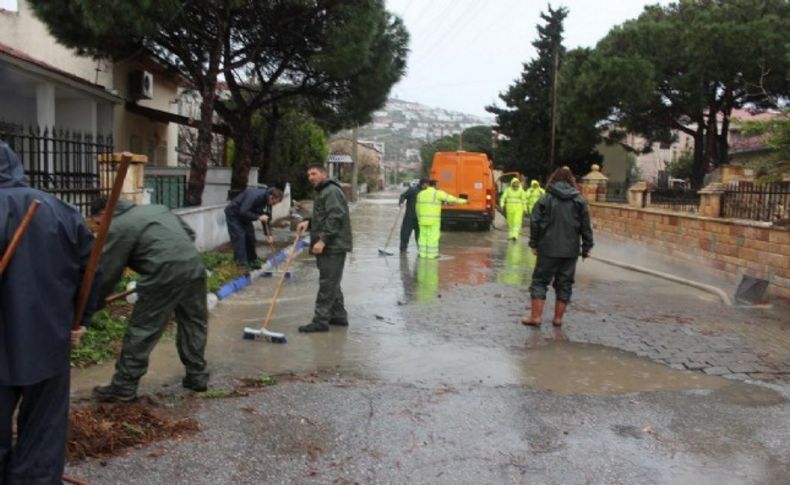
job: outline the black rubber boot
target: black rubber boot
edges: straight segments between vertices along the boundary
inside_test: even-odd
[[[136,400],[137,398],[136,392],[121,389],[111,384],[106,386],[97,386],[93,388],[93,394],[100,402],[128,402]]]
[[[329,321],[329,325],[345,327],[349,325],[348,319],[344,318],[334,318]]]
[[[307,325],[301,326],[298,328],[299,332],[305,333],[324,332],[329,332],[329,325],[314,322]]]

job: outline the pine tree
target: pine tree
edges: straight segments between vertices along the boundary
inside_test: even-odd
[[[536,57],[524,65],[524,69],[519,79],[512,84],[500,97],[507,107],[489,106],[485,109],[496,115],[497,130],[506,137],[497,153],[497,162],[504,170],[517,170],[532,178],[543,179],[552,169],[550,161],[551,149],[552,93],[555,71],[555,55],[561,66],[565,51],[562,45],[563,21],[569,12],[565,7],[553,9],[549,5],[547,13],[541,13],[543,24],[537,26],[538,37],[532,44],[537,50]]]

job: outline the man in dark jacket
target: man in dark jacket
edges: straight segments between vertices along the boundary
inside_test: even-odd
[[[325,167],[319,164],[309,165],[307,172],[309,181],[316,189],[312,218],[302,222],[297,226],[298,231],[310,230],[312,252],[316,257],[317,266],[319,270],[319,286],[313,319],[310,324],[298,327],[300,332],[325,332],[329,330],[329,325],[348,326],[348,319],[341,288],[341,283],[346,254],[352,250],[352,237],[348,205],[339,183],[329,178]]]
[[[413,230],[415,237],[415,243],[418,243],[419,237],[419,229],[416,211],[416,201],[417,195],[423,187],[423,182],[427,187],[427,179],[423,179],[418,183],[414,183],[405,191],[399,196],[399,207],[406,203],[404,216],[402,222],[400,234],[400,253],[406,253],[410,236]]]
[[[71,329],[77,298],[94,240],[81,215],[75,208],[46,193],[30,188],[19,160],[5,143],[0,142],[0,256],[6,251],[13,235],[31,203],[37,198],[41,203],[4,273],[0,277],[0,484],[30,483],[43,484],[60,484],[63,470],[69,400],[71,346],[77,344],[84,331],[84,327],[74,333]],[[97,288],[95,283],[82,323],[87,326],[96,303]],[[17,406],[16,425],[18,435],[14,446],[12,437],[13,419]]]
[[[208,376],[204,357],[207,337],[206,273],[200,255],[193,244],[194,236],[192,229],[166,207],[159,205],[138,206],[128,201],[120,200],[116,207],[102,256],[104,275],[100,293],[102,300],[111,293],[127,266],[139,274],[136,289],[138,298],[128,322],[121,352],[116,363],[111,385],[94,387],[94,393],[101,401],[130,401],[136,399],[138,383],[147,370],[150,354],[174,312],[177,326],[176,344],[180,358],[186,369],[186,376],[182,381],[182,387],[196,391],[206,391]],[[92,216],[100,218],[106,206],[106,199],[97,199],[92,205]]]
[[[225,210],[227,227],[234,252],[234,257],[237,264],[247,269],[257,269],[261,267],[255,248],[255,234],[253,222],[260,221],[263,225],[264,233],[269,244],[273,242],[268,223],[271,219],[271,213],[272,207],[282,201],[283,195],[282,191],[276,188],[262,187],[258,188],[248,188],[235,197],[228,205]]]
[[[530,287],[531,303],[531,316],[522,320],[523,324],[529,326],[540,326],[548,285],[553,282],[556,298],[553,326],[562,326],[562,319],[571,297],[577,259],[580,253],[583,258],[587,258],[593,246],[593,237],[588,206],[575,187],[575,180],[569,167],[561,167],[551,175],[546,192],[534,207],[531,219],[529,245],[537,256],[537,260]]]

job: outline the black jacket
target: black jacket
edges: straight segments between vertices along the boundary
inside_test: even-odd
[[[6,144],[0,142],[0,252],[5,252],[20,221],[35,198],[42,201],[11,261],[0,279],[0,386],[23,386],[30,385],[69,371],[70,331],[77,298],[94,240],[81,215],[75,208],[48,194],[29,187],[19,160]],[[101,275],[97,275],[83,320],[87,325],[95,306]]]
[[[410,187],[400,195],[399,200],[399,204],[406,203],[404,218],[407,219],[411,219],[417,222],[416,209],[416,199],[417,195],[421,190],[419,185],[415,185]]]
[[[313,212],[310,224],[311,245],[322,239],[325,244],[325,252],[332,253],[351,252],[353,245],[349,210],[346,200],[339,183],[332,179],[328,179],[316,188],[317,193],[314,201]]]
[[[575,258],[579,256],[581,238],[581,252],[587,252],[593,247],[593,236],[590,220],[589,210],[586,201],[582,198],[577,189],[565,182],[559,182],[551,185],[533,208],[530,227],[530,237],[529,246],[537,249],[539,255],[560,258]]]
[[[267,187],[261,187],[257,188],[248,188],[236,196],[228,205],[225,210],[226,215],[245,222],[255,222],[261,215],[266,214],[271,217],[271,208],[268,204],[268,197],[272,189]],[[264,229],[268,235],[267,224]]]

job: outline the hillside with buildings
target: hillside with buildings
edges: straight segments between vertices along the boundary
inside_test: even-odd
[[[419,149],[422,144],[447,135],[456,134],[469,127],[484,124],[489,125],[494,123],[493,117],[487,119],[481,117],[428,106],[422,104],[391,98],[382,109],[374,113],[372,122],[360,128],[360,139],[384,144],[384,160],[410,163],[419,162]]]

